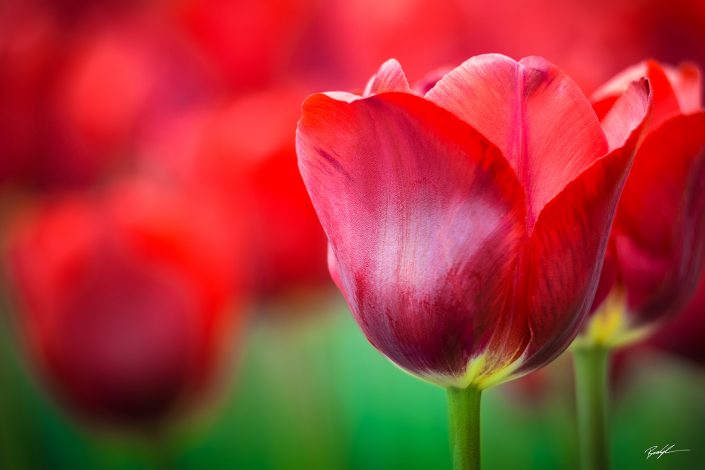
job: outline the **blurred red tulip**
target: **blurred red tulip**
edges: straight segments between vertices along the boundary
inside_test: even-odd
[[[67,405],[92,420],[113,425],[154,424],[166,419],[212,387],[240,317],[233,311],[239,300],[236,241],[219,224],[224,216],[194,194],[183,197],[144,181],[122,183],[97,200],[75,195],[48,204],[17,221],[9,241],[10,277],[18,293],[18,304],[29,347],[43,375]]]
[[[42,189],[97,183],[130,166],[136,142],[145,131],[162,119],[217,93],[212,77],[186,40],[170,25],[149,8],[121,8],[95,7],[95,12],[68,26],[48,6],[38,2],[23,3],[11,1],[0,13],[0,136],[5,144],[0,162],[0,184],[7,181],[20,186]]]
[[[369,341],[403,369],[442,385],[464,387],[471,383],[483,388],[542,367],[565,349],[574,338],[593,298],[616,204],[641,131],[650,101],[645,81],[634,83],[603,120],[602,128],[587,98],[566,75],[541,58],[531,57],[518,62],[500,55],[475,56],[446,75],[423,97],[412,94],[398,62],[388,60],[367,86],[364,98],[348,93],[315,94],[306,100],[296,136],[300,170],[329,241],[329,268]]]
[[[590,327],[602,324],[601,333],[607,341],[621,342],[629,334],[650,326],[681,308],[691,295],[699,274],[705,248],[705,111],[701,108],[700,73],[696,67],[688,64],[676,68],[649,61],[627,69],[594,94],[595,109],[601,115],[607,112],[632,79],[647,76],[653,92],[653,108],[651,126],[640,147],[619,204],[598,294],[593,309],[599,311]],[[625,302],[626,316],[607,321],[613,303]]]
[[[226,83],[236,92],[252,89],[258,89],[269,84],[274,77],[291,74],[291,58],[314,9],[314,1],[310,0],[183,0],[173,4],[175,18],[210,60]]]
[[[240,97],[224,105],[195,110],[190,115],[180,116],[159,130],[144,149],[142,157],[155,172],[164,172],[186,185],[208,186],[227,203],[242,207],[247,215],[250,244],[252,288],[262,297],[271,297],[326,285],[328,278],[325,266],[325,238],[297,169],[293,134],[299,114],[300,103],[305,95],[299,88],[282,86]]]
[[[650,341],[651,344],[669,352],[689,360],[698,365],[705,367],[705,343],[702,338],[705,330],[705,273],[701,273],[701,277],[696,293],[687,306],[671,320],[663,325]]]
[[[118,168],[128,166],[138,139],[151,126],[214,93],[209,86],[209,78],[185,42],[162,20],[140,10],[119,15],[100,16],[84,21],[67,46],[70,53],[55,82],[50,109],[52,133],[49,137],[51,147],[36,166],[37,177],[42,184],[91,183],[115,172]]]

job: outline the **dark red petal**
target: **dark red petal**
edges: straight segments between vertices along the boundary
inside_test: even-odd
[[[345,104],[320,94],[307,98],[297,132],[297,147],[301,172],[330,243],[332,272],[346,298],[355,317],[372,344],[404,369],[426,377],[459,376],[464,372],[469,359],[482,351],[508,298],[519,244],[525,236],[525,200],[517,179],[497,148],[466,124],[426,100],[409,94],[387,93]]]
[[[365,88],[363,95],[366,96],[387,92],[396,92],[411,93],[410,86],[399,62],[395,59],[388,59],[370,79]]]
[[[589,102],[574,82],[558,69],[541,58],[529,57],[518,62],[501,55],[491,54],[473,57],[446,75],[426,94],[427,98],[453,113],[476,129],[498,146],[513,168],[525,189],[529,203],[529,226],[532,226],[545,204],[558,194],[566,185],[607,152],[607,145],[596,116]]]
[[[615,233],[620,274],[627,289],[630,308],[639,312],[640,320],[644,321],[669,312],[683,294],[689,292],[700,269],[705,232],[705,112],[672,118],[649,134],[640,148],[621,200],[615,223]]]

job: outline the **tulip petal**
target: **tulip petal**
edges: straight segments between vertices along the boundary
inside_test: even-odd
[[[529,205],[528,222],[531,227],[546,203],[563,190],[566,185],[607,152],[607,145],[596,116],[589,102],[575,83],[558,69],[541,58],[529,57],[517,62],[505,56],[490,54],[473,57],[446,75],[426,95],[427,99],[450,111],[476,129],[496,145],[507,159],[525,188]]]
[[[553,200],[549,203],[539,217],[526,253],[526,264],[531,267],[524,280],[527,316],[532,339],[525,353],[526,361],[521,368],[521,372],[528,372],[548,363],[567,347],[574,338],[592,303],[598,284],[612,220],[627,173],[632,160],[636,137],[630,145],[616,150],[597,162],[568,186]]]
[[[702,102],[702,84],[700,71],[697,65],[687,62],[682,64],[677,68],[666,68],[666,73],[676,94],[679,103],[680,109],[683,114],[689,114],[697,111],[701,108]]]
[[[607,140],[610,152],[611,151],[624,145],[633,129],[643,120],[649,101],[649,87],[648,83],[644,78],[637,82],[632,82],[627,89],[617,100],[602,120],[601,124]]]
[[[496,324],[497,312],[502,312],[511,284],[519,244],[525,236],[525,199],[518,181],[498,149],[468,125],[424,99],[409,94],[387,93],[349,103],[341,102],[320,94],[307,98],[297,132],[297,150],[301,172],[330,244],[329,264],[334,278],[344,294],[354,315],[370,342],[398,365],[429,380],[451,382],[465,372],[470,359],[481,353]]]
[[[648,102],[626,143],[599,160],[572,182],[554,199],[549,203],[540,215],[525,254],[524,266],[528,266],[520,290],[526,297],[527,316],[532,337],[524,356],[525,360],[518,373],[524,373],[543,366],[555,358],[573,339],[590,308],[598,287],[613,218],[638,145],[647,123]]]
[[[371,77],[366,86],[363,95],[369,96],[386,92],[395,92],[412,93],[407,79],[399,62],[395,59],[390,59],[383,63],[376,74]]]
[[[637,81],[643,78],[648,78],[652,96],[652,127],[658,126],[666,119],[680,113],[679,100],[669,79],[666,69],[656,61],[650,60],[628,68],[613,78],[594,93],[592,97],[593,107],[600,118],[606,115],[619,98],[628,88],[633,81]]]
[[[705,111],[690,115],[683,115],[670,119],[649,134],[640,148],[621,200],[615,223],[618,259],[621,277],[629,292],[628,303],[631,309],[640,311],[640,320],[646,321],[653,316],[662,315],[666,306],[674,303],[673,296],[683,292],[688,293],[699,271],[705,237]],[[649,306],[643,303],[649,298]]]

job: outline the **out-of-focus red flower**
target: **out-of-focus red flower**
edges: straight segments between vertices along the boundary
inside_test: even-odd
[[[135,151],[136,142],[147,129],[162,120],[213,94],[207,74],[183,38],[179,37],[168,24],[148,12],[135,11],[119,15],[108,16],[103,15],[84,21],[67,46],[70,52],[52,88],[52,101],[48,104],[52,128],[48,150],[39,161],[35,170],[40,183],[45,184],[93,182],[128,165]]]
[[[17,183],[27,175],[36,155],[43,151],[45,128],[45,106],[52,78],[55,76],[60,54],[62,36],[59,26],[53,17],[30,1],[24,3],[9,1],[0,6],[0,139],[2,146],[0,161],[0,186],[9,183]]]
[[[164,119],[219,93],[212,76],[187,40],[155,10],[146,7],[118,8],[102,6],[69,26],[48,6],[38,2],[20,2],[12,0],[0,10],[0,137],[4,143],[0,169],[0,183],[9,182],[25,188],[44,189],[97,183],[131,166],[136,143],[147,130]]]
[[[347,93],[315,94],[306,100],[296,136],[300,170],[329,241],[329,270],[370,342],[402,368],[438,384],[464,387],[471,383],[483,388],[543,366],[564,350],[576,335],[596,289],[609,230],[620,192],[642,129],[649,102],[648,89],[644,81],[631,85],[600,125],[588,99],[565,74],[541,58],[531,57],[518,62],[498,54],[473,57],[438,81],[423,97],[412,94],[398,62],[389,60],[369,82],[363,97]]]
[[[122,182],[98,199],[74,194],[46,204],[17,220],[9,240],[9,274],[18,295],[18,309],[29,347],[43,376],[69,406],[92,420],[115,425],[153,424],[169,417],[211,387],[239,321],[236,307],[240,300],[237,243],[220,225],[224,215],[196,195],[181,196],[145,181]]]
[[[631,80],[646,76],[653,90],[653,110],[650,128],[639,149],[619,204],[599,289],[593,309],[598,311],[590,325],[599,329],[604,340],[621,342],[620,338],[648,326],[683,307],[693,290],[699,274],[705,247],[705,113],[701,107],[700,72],[695,66],[687,64],[677,68],[662,65],[654,61],[647,61],[631,68],[616,77],[594,94],[594,106],[600,116],[606,113]],[[624,317],[610,305],[623,303],[627,313]]]
[[[260,296],[271,297],[326,284],[328,278],[325,266],[325,238],[297,169],[294,142],[294,131],[304,93],[299,87],[280,86],[261,92],[247,94],[221,105],[195,110],[188,115],[177,117],[172,123],[161,128],[142,151],[142,157],[153,172],[165,172],[183,184],[207,185],[225,202],[242,208],[248,220],[252,287]]]
[[[184,0],[174,3],[173,14],[198,47],[204,52],[226,83],[236,92],[263,87],[271,83],[274,77],[291,73],[292,56],[304,34],[304,30],[315,7],[315,2],[310,0]]]
[[[676,316],[662,327],[650,340],[650,344],[689,360],[701,366],[705,366],[705,341],[703,341],[703,332],[705,332],[705,275],[702,273],[696,293],[687,306]]]

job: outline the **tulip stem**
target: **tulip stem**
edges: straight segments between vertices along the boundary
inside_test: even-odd
[[[481,392],[478,388],[471,386],[464,389],[452,387],[448,388],[450,432],[453,466],[455,470],[480,470],[480,414]]]
[[[605,470],[609,468],[609,456],[607,414],[608,389],[607,382],[609,351],[604,345],[592,343],[574,345],[573,351],[575,370],[577,408],[581,466],[583,470]]]

